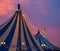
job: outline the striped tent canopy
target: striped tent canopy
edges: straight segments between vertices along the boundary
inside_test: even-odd
[[[26,21],[23,16],[22,13],[22,11],[20,7],[20,4],[18,4],[18,9],[13,16],[13,17],[8,20],[3,24],[0,26],[0,51],[24,51],[22,50],[31,51],[44,51],[40,45],[36,40],[33,35],[30,31],[27,25]]]
[[[23,14],[22,16],[22,11],[20,7],[20,4],[18,4],[18,9],[12,17],[3,24],[0,26],[0,51],[47,51],[43,48],[42,47],[40,44],[35,38],[31,32],[27,24],[26,19],[25,20]],[[43,40],[43,41],[47,41],[45,40]],[[42,41],[42,37],[41,39]]]
[[[60,50],[60,48],[57,47],[51,43],[49,41],[47,38],[43,37],[39,31],[39,29],[36,35],[34,35],[35,38],[39,43],[42,47],[42,49],[43,47],[45,51],[49,51],[47,50],[51,51],[56,50]]]

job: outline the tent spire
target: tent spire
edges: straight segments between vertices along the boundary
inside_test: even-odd
[[[22,14],[22,12],[20,4],[18,2],[16,13],[21,14]]]
[[[18,6],[18,10],[22,9],[21,8],[19,3]]]
[[[38,34],[40,34],[40,31],[38,29]]]

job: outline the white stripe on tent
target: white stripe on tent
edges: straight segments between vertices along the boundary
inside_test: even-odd
[[[23,46],[22,43],[25,43],[25,39],[24,40],[23,25],[22,25],[22,17],[21,17],[21,47],[22,49],[27,50],[26,46],[24,48]],[[26,44],[25,45],[26,45]]]
[[[19,18],[18,18],[16,27],[13,38],[10,46],[11,48],[9,48],[9,51],[16,51],[16,47],[18,35],[18,31],[19,23]],[[14,47],[12,47],[12,46],[13,46]]]

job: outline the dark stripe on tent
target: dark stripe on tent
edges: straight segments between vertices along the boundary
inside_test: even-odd
[[[16,51],[22,50],[21,49],[21,19],[19,14],[19,30],[18,35],[17,44]]]
[[[17,22],[17,16],[16,19],[11,30],[9,34],[4,42],[6,42],[6,45],[4,45],[0,46],[0,50],[3,51],[8,51],[8,50],[10,47],[11,42],[13,37],[16,26]]]
[[[13,20],[15,16],[16,15],[14,15],[8,24],[4,27],[2,28],[4,29],[0,30],[0,36],[2,36],[7,29],[9,27]]]
[[[28,51],[32,51],[31,47],[30,46],[27,38],[25,29],[24,24],[24,22],[22,20],[23,28],[24,36],[26,44],[27,49]]]
[[[17,45],[16,50],[17,51],[21,50],[21,45],[20,41],[22,40],[20,40],[21,36],[20,38],[20,33],[18,33]]]

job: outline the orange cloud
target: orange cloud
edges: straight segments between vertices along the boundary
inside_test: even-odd
[[[3,1],[3,0],[0,2],[0,15],[4,15],[10,12],[10,11],[14,9],[14,6],[10,4],[11,2],[12,1],[9,2],[8,0],[4,1],[6,0]]]

